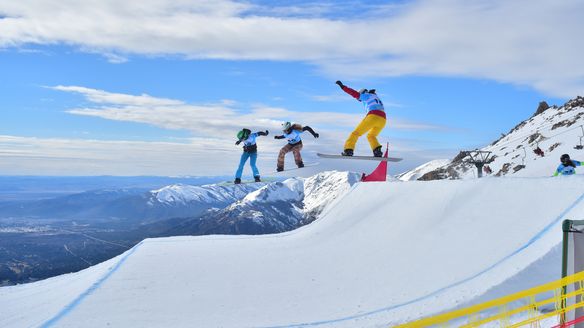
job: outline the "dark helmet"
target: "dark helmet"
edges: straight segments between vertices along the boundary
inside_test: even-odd
[[[363,88],[359,90],[359,94],[362,94],[368,92],[368,89]]]
[[[244,128],[238,132],[237,137],[239,140],[243,139],[247,139],[249,136],[251,132],[251,130],[247,129]]]
[[[560,161],[563,163],[569,162],[570,160],[570,156],[567,154],[563,154],[562,156],[561,154]]]
[[[376,89],[371,89],[367,92],[371,94],[376,94]]]

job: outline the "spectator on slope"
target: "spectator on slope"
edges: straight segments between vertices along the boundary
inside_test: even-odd
[[[234,184],[241,184],[241,178],[244,166],[249,157],[250,160],[250,165],[254,176],[255,182],[261,182],[259,170],[258,170],[256,165],[257,157],[257,149],[256,138],[259,136],[266,136],[269,134],[269,130],[252,133],[251,134],[251,130],[244,128],[238,132],[237,136],[238,140],[235,144],[238,145],[242,142],[244,143],[243,150],[240,161],[239,166],[236,172],[235,177]]]
[[[287,139],[288,143],[283,147],[281,149],[278,156],[277,165],[277,171],[280,172],[284,170],[284,162],[286,153],[292,151],[293,153],[296,165],[300,168],[304,167],[304,166],[300,151],[302,150],[303,146],[301,138],[301,134],[305,131],[309,131],[313,136],[314,138],[318,138],[319,134],[314,131],[311,127],[307,126],[302,127],[301,125],[297,124],[293,124],[290,122],[286,122],[282,124],[284,135],[278,135],[273,137],[276,139]]]
[[[362,103],[367,113],[366,115],[345,142],[344,147],[343,156],[353,156],[354,148],[359,137],[366,133],[368,141],[375,157],[382,157],[382,147],[377,138],[379,134],[386,125],[386,116],[383,104],[377,95],[375,89],[368,90],[364,89],[357,91],[345,85],[340,81],[336,81],[336,84],[344,91]]]
[[[577,166],[581,166],[582,164],[580,161],[572,160],[568,154],[563,154],[560,158],[561,163],[558,167],[554,174],[554,176],[563,175],[572,175],[576,173],[575,168]]]

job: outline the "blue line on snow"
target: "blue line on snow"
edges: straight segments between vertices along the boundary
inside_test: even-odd
[[[279,326],[271,326],[268,328],[282,328],[305,327],[336,323],[356,319],[363,318],[371,315],[389,311],[421,301],[437,295],[451,288],[456,287],[480,276],[484,274],[503,262],[521,252],[543,236],[568,213],[582,201],[584,200],[584,192],[578,199],[567,208],[557,217],[541,231],[528,241],[527,243],[487,268],[470,277],[464,279],[420,297],[406,302],[388,307],[375,310],[366,313],[335,319],[326,320],[307,323],[302,323]]]
[[[117,271],[127,259],[131,255],[135,252],[138,247],[142,245],[143,241],[135,246],[102,277],[93,284],[86,290],[82,293],[74,300],[63,308],[60,312],[40,326],[42,328],[47,328],[51,327],[68,315],[88,296],[101,287],[101,285]]]

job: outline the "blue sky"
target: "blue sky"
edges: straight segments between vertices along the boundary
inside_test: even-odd
[[[580,1],[540,1],[536,7],[532,1],[465,1],[459,0],[377,2],[373,1],[178,1],[154,0],[119,2],[111,1],[54,1],[24,0],[17,3],[0,3],[0,122],[0,175],[222,175],[234,172],[241,150],[233,144],[239,128],[268,129],[275,135],[282,121],[288,120],[311,126],[323,136],[317,140],[305,134],[305,162],[322,162],[318,169],[372,170],[372,163],[351,163],[317,160],[315,151],[340,153],[345,139],[364,114],[360,104],[341,91],[334,83],[337,79],[354,88],[375,88],[386,105],[388,122],[380,141],[389,143],[392,154],[406,159],[390,169],[395,174],[436,158],[450,158],[460,150],[485,146],[532,114],[541,100],[560,105],[570,98],[584,94],[584,72],[580,57],[583,46],[572,41],[579,39],[584,23],[571,17],[584,8]],[[262,175],[270,175],[275,167],[275,157],[283,143],[270,137],[258,139]],[[365,136],[358,143],[356,153],[370,154]]]

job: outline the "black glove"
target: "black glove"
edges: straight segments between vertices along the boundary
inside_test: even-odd
[[[239,140],[235,142],[235,145],[239,145],[241,142],[241,140]]]
[[[316,132],[313,136],[315,137],[313,138],[319,138],[319,134],[317,133]]]
[[[267,130],[265,130],[266,137],[267,136],[269,135],[269,131]]]
[[[282,139],[286,137],[279,135],[281,136],[274,136],[274,139]]]
[[[342,82],[339,80],[338,79],[335,83],[340,87],[342,88],[344,86]]]

